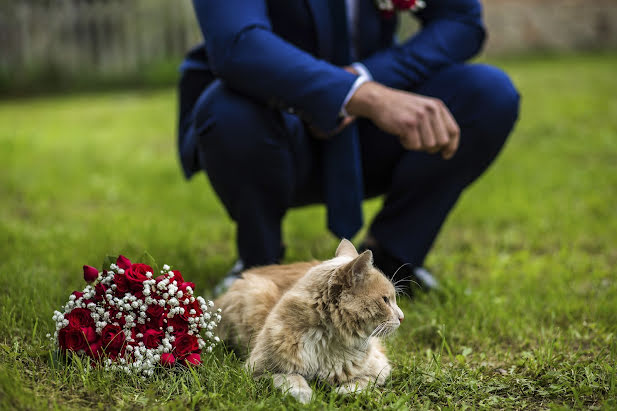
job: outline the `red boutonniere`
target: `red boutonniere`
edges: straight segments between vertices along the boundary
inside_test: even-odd
[[[401,11],[409,10],[415,12],[420,10],[426,7],[426,4],[424,0],[375,0],[377,8],[381,11],[382,15],[387,18],[392,17],[396,12]]]

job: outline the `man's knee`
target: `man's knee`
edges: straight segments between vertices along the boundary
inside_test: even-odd
[[[276,120],[274,114],[265,106],[258,103],[229,89],[219,80],[209,86],[196,103],[194,110],[194,123],[198,145],[202,150],[206,149],[224,152],[233,152],[235,156],[239,156],[243,153],[251,153],[261,142],[260,137],[267,138],[271,135],[270,130],[274,128],[272,122]]]
[[[491,66],[478,64],[465,66],[466,73],[464,77],[466,93],[466,100],[464,104],[471,110],[477,110],[476,115],[471,116],[477,120],[475,127],[480,128],[483,134],[493,139],[506,139],[518,117],[520,96],[508,75],[501,70]]]
[[[294,164],[280,116],[273,110],[233,91],[217,81],[206,90],[197,102],[194,113],[195,135],[201,168],[206,171],[213,186],[235,219],[245,206],[259,201],[258,197],[262,195],[269,197],[271,203],[278,203],[278,209],[289,203],[293,187]]]

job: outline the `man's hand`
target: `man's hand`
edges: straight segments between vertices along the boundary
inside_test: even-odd
[[[442,158],[449,159],[454,155],[459,145],[460,130],[456,122],[444,103],[440,100],[389,88],[374,82],[368,82],[361,86],[347,104],[346,109],[350,115],[366,117],[382,130],[390,134],[398,136],[401,144],[406,149],[434,153],[441,152]]]

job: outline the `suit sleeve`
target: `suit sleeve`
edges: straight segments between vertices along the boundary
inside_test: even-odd
[[[482,19],[482,8],[478,0],[425,0],[427,5],[425,9],[416,14],[422,24],[421,30],[406,42],[402,44],[379,52],[362,61],[376,81],[391,87],[401,89],[409,89],[415,87],[436,72],[450,65],[468,60],[479,52],[484,42],[485,36],[485,31]]]
[[[341,107],[348,92],[358,77],[305,52],[273,33],[267,11],[265,0],[193,0],[197,18],[205,39],[206,50],[212,70],[230,87],[256,99],[281,108],[293,108],[306,120],[324,130],[330,130],[336,127]]]

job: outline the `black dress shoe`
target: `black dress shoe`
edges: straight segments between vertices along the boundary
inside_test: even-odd
[[[368,246],[364,243],[359,246],[360,252],[369,249],[373,252],[374,265],[384,273],[390,279],[397,289],[404,293],[408,293],[411,298],[415,289],[419,289],[425,291],[433,290],[438,288],[438,283],[434,276],[429,271],[422,267],[416,267],[409,263],[404,262],[391,255],[380,246]]]

